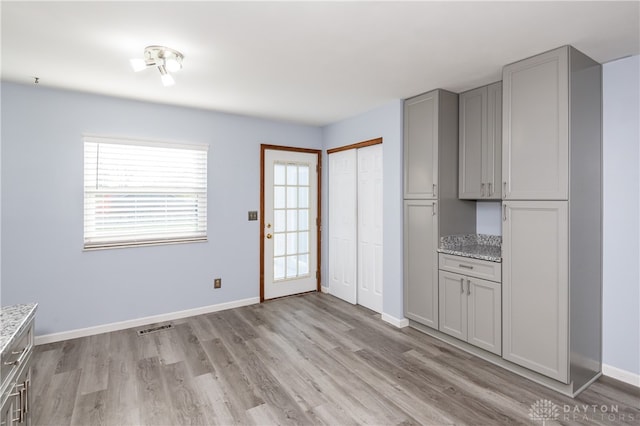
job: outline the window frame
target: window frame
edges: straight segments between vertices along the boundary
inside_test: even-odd
[[[88,251],[108,249],[203,242],[208,242],[208,144],[175,142],[125,137],[116,137],[87,134],[82,135],[83,156],[83,251]],[[192,168],[198,176],[196,185],[192,188],[178,184],[174,181],[173,185],[154,188],[152,184],[146,187],[122,185],[99,188],[100,174],[102,170],[98,168],[99,148],[97,148],[95,156],[89,161],[93,154],[88,154],[88,144],[132,146],[141,149],[158,148],[158,155],[168,149],[198,152],[191,159],[194,165],[200,162],[199,166]],[[122,221],[119,235],[107,232],[102,234],[90,225],[87,221],[97,221],[96,211],[98,203],[97,198],[111,196],[126,198],[128,193],[138,195],[131,200],[137,202],[149,196],[156,201],[164,199],[165,206],[177,195],[193,195],[183,200],[176,200],[182,206],[188,206],[191,197],[194,208],[193,230],[172,235],[167,232],[167,222],[175,215],[169,214],[164,216],[164,225],[159,225],[153,234],[141,232],[135,233],[127,233],[122,230],[127,223],[139,231],[145,222],[136,218],[130,222]],[[144,167],[139,163],[134,163],[138,172]],[[88,171],[88,166],[96,166],[96,172]],[[162,169],[161,162],[153,166]],[[136,213],[140,207],[135,207],[131,211]],[[90,189],[94,184],[96,189]],[[167,174],[160,177],[167,178]],[[182,167],[189,164],[185,162]]]

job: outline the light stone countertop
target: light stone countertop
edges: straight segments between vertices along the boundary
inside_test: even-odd
[[[32,303],[28,304],[19,304],[0,308],[0,354],[4,354],[5,350],[10,346],[34,317],[37,307],[37,303]]]
[[[455,235],[442,237],[440,240],[440,247],[437,252],[496,262],[502,262],[501,247],[502,236],[487,235],[483,234],[467,234],[465,235]]]

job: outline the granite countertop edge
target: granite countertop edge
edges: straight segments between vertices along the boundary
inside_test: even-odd
[[[10,347],[21,334],[35,316],[35,314],[38,304],[36,303],[30,303],[28,304],[21,304],[8,306],[0,308],[0,354],[4,355],[5,351]]]
[[[439,248],[438,251],[440,253],[460,256],[463,257],[478,259],[483,260],[500,263],[501,263],[503,258],[490,255],[480,253],[472,251],[464,251],[445,248]],[[459,248],[462,249],[463,247]]]
[[[437,252],[448,254],[488,261],[502,263],[501,250],[501,246],[502,240],[501,236],[478,234],[465,234],[463,235],[450,235],[440,238],[440,246]]]

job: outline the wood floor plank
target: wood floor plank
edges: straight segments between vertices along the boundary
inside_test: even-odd
[[[82,395],[102,391],[107,389],[109,368],[108,367],[109,362],[110,332],[96,335],[89,336],[81,354],[82,360],[82,372],[80,380],[78,392]]]
[[[533,424],[529,416],[532,405],[542,399],[550,401],[560,409],[558,423],[565,425],[582,424],[608,426],[620,424],[637,425],[640,420],[640,390],[609,378],[601,378],[576,399],[566,397],[411,328],[398,329],[382,321],[379,314],[362,307],[354,306],[326,294],[310,294],[173,321],[174,328],[140,336],[132,329],[39,346],[34,351],[31,388],[33,425],[139,425],[168,426],[188,424],[224,425],[271,424],[332,425],[358,425]],[[602,416],[593,406],[615,409],[615,417]]]
[[[109,365],[109,379],[106,394],[105,425],[133,425],[140,424],[141,420],[137,392],[137,365],[136,350],[137,344],[135,334],[128,330],[111,333],[110,343],[115,350],[109,351],[110,356]]]
[[[105,408],[106,397],[106,390],[101,390],[96,392],[83,394],[79,394],[76,400],[71,420],[71,425],[83,426],[90,425],[105,425],[106,407]]]
[[[161,367],[163,365],[157,357],[147,358],[138,361],[137,375],[137,382],[138,386],[137,399],[140,405],[140,413],[141,423],[147,425],[152,426],[170,423],[173,425],[171,407],[170,402],[171,394],[165,389],[164,382],[162,378]]]
[[[169,395],[169,402],[174,425],[206,425],[207,423],[205,416],[202,411],[203,404],[201,401],[189,374],[185,361],[177,363],[168,365],[162,365],[160,368],[165,385]]]

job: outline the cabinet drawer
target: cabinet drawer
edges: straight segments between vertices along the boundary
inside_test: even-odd
[[[501,263],[465,257],[440,253],[439,256],[439,269],[442,270],[456,273],[478,278],[496,282],[501,282]]]
[[[17,371],[26,360],[31,351],[33,344],[33,321],[31,324],[27,326],[21,336],[10,346],[6,350],[1,356],[0,383],[4,384],[5,380]]]

